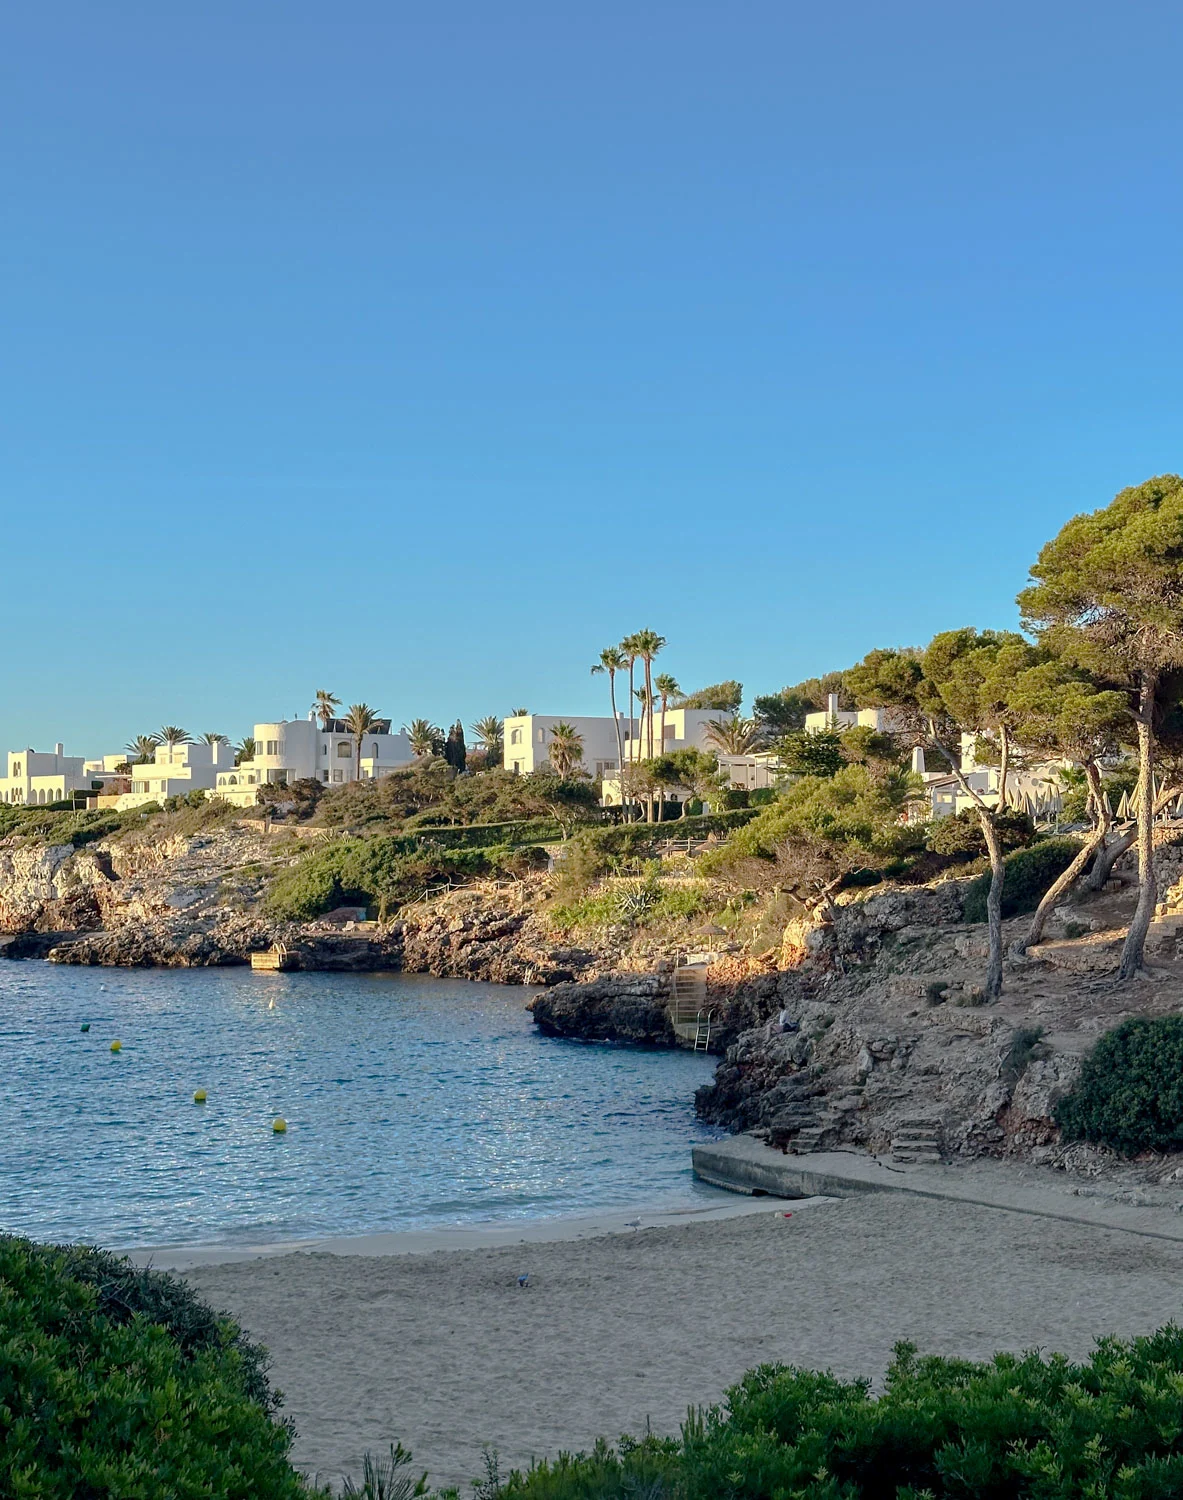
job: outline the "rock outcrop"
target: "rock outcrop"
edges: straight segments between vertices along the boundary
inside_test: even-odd
[[[673,1046],[676,1041],[667,1006],[668,975],[611,973],[585,983],[561,983],[534,998],[529,1007],[535,1022],[545,1034],[589,1041],[607,1041],[656,1046]]]

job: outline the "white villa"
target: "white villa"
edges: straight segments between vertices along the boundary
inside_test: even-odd
[[[897,722],[890,708],[867,708],[856,710],[840,710],[838,693],[830,693],[827,700],[827,708],[823,711],[811,712],[805,715],[804,727],[807,732],[819,733],[832,729],[844,730],[857,727],[869,728],[878,732],[890,733]]]
[[[233,765],[234,749],[228,744],[183,743],[171,746],[164,744],[156,746],[153,761],[130,764],[131,790],[120,795],[115,804],[117,810],[124,811],[195,791],[213,792],[219,771]]]
[[[331,720],[325,728],[312,713],[307,719],[261,723],[254,725],[255,757],[235,767],[231,756],[229,765],[219,768],[213,788],[215,795],[238,806],[254,806],[261,785],[282,785],[309,779],[336,786],[358,779],[357,741],[340,720]],[[377,730],[363,738],[360,768],[360,779],[376,779],[413,764],[416,758],[404,733],[391,734],[389,720],[379,720]]]
[[[7,773],[0,781],[0,801],[8,804],[41,805],[69,800],[98,791],[116,777],[116,768],[126,760],[126,755],[107,756],[94,760],[64,755],[64,744],[58,742],[52,752],[39,752],[29,748],[7,752]]]
[[[579,764],[591,777],[603,776],[619,769],[619,751],[617,741],[617,722],[610,716],[599,717],[528,714],[505,718],[503,732],[503,767],[522,776],[550,767],[548,748],[554,726],[561,722],[569,723],[582,738],[583,756]],[[629,726],[622,714],[618,720],[627,758]]]

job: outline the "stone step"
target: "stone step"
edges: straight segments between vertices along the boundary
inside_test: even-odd
[[[892,1162],[900,1164],[922,1164],[939,1165],[943,1162],[939,1152],[921,1153],[909,1151],[892,1150]]]
[[[893,1138],[900,1141],[911,1141],[919,1143],[930,1143],[934,1145],[939,1145],[939,1133],[933,1130],[905,1129],[897,1129]]]

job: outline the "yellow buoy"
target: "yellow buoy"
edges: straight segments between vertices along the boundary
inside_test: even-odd
[[[207,1098],[206,1090],[202,1089],[198,1089],[193,1096],[194,1103],[201,1104],[205,1103]]]
[[[286,1132],[287,1128],[286,1121],[281,1117],[277,1117],[273,1122],[272,1131],[277,1134]]]
[[[111,1053],[117,1053],[121,1051],[122,1044],[120,1040],[111,1041],[110,1047]]]

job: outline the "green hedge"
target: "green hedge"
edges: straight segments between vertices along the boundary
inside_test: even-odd
[[[120,1258],[87,1248],[43,1247],[18,1237],[0,1236],[0,1494],[39,1500],[196,1500],[213,1495],[255,1500],[296,1500],[311,1492],[288,1460],[292,1431],[274,1418],[275,1399],[266,1387],[264,1351],[249,1343],[233,1323],[214,1314],[187,1287],[167,1276],[136,1269]]]
[[[1077,1364],[1061,1356],[997,1354],[987,1363],[918,1355],[911,1345],[898,1345],[882,1394],[872,1395],[868,1383],[773,1365],[754,1370],[729,1392],[727,1406],[687,1420],[678,1439],[625,1440],[613,1449],[601,1443],[591,1454],[567,1455],[511,1476],[499,1492],[507,1500],[617,1500],[629,1496],[668,1500],[1073,1500],[1171,1500],[1183,1493],[1183,1332],[1171,1326],[1147,1338],[1102,1340],[1087,1361]]]
[[[1005,877],[1003,891],[1002,914],[1004,918],[1035,910],[1043,896],[1054,882],[1067,868],[1080,850],[1080,840],[1069,836],[1046,838],[1029,848],[1018,850],[1004,857]],[[987,918],[986,903],[992,876],[987,872],[974,880],[967,888],[964,901],[964,920],[968,922],[984,922]]]
[[[460,825],[419,825],[413,835],[407,835],[408,851],[427,843],[446,848],[485,848],[501,845],[517,845],[540,844],[560,841],[563,836],[561,826],[552,819],[530,819],[500,823]]]
[[[1058,1107],[1056,1117],[1066,1138],[1100,1142],[1128,1155],[1143,1151],[1178,1151],[1183,1148],[1183,1017],[1171,1015],[1153,1019],[1130,1019],[1101,1037],[1085,1059],[1077,1083]]]

